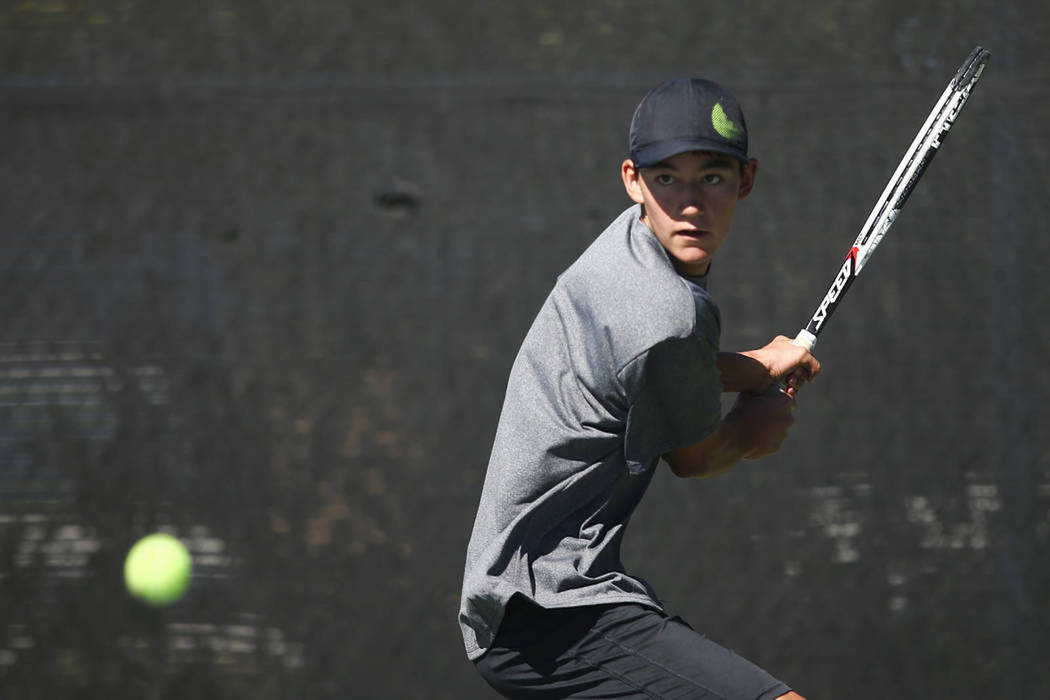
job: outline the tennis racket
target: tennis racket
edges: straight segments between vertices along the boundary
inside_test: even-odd
[[[793,342],[811,351],[828,320],[891,226],[941,145],[965,104],[974,86],[980,79],[991,53],[978,45],[966,59],[939,99],[898,166],[849,251],[830,286],[807,325],[801,329]]]

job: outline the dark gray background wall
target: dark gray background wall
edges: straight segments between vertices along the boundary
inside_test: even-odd
[[[632,523],[624,559],[695,626],[792,683],[809,699],[1035,697],[1048,686],[1050,504],[1047,216],[1050,12],[1037,2],[806,2],[804,9],[773,2],[352,2],[25,0],[0,3],[0,566],[0,696],[7,698],[491,698],[463,656],[455,620],[462,560],[510,364],[525,331],[556,276],[628,202],[617,179],[632,107],[661,78],[696,73],[730,85],[744,103],[761,174],[718,261],[713,290],[722,305],[725,348],[750,348],[804,323],[929,107],[975,43],[991,49],[994,58],[945,147],[820,342],[825,374],[801,396],[794,433],[782,453],[709,482],[685,483],[661,473]],[[193,550],[197,570],[188,597],[169,609],[145,610],[122,592],[121,561],[133,540],[157,528],[179,534]]]

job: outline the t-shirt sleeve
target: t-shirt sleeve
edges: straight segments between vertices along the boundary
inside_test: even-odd
[[[629,401],[624,449],[628,469],[633,473],[647,470],[662,454],[698,442],[717,430],[721,419],[721,380],[716,364],[717,348],[700,335],[667,340],[653,347],[626,367],[623,376]]]

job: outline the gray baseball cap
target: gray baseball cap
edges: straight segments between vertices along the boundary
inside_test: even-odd
[[[637,168],[650,167],[677,154],[690,151],[708,151],[722,153],[747,162],[748,141],[746,123],[739,103],[727,89],[711,81],[698,78],[676,78],[658,85],[643,98],[635,110],[630,127],[629,140],[630,157]]]

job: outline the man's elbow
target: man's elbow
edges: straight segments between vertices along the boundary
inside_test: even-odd
[[[697,464],[697,459],[678,454],[669,453],[663,455],[663,459],[668,465],[674,475],[680,478],[701,478],[706,475],[702,465]]]
[[[725,473],[731,470],[733,466],[739,462],[742,456],[735,450],[718,449],[717,446],[699,443],[689,447],[667,453],[663,457],[674,475],[680,478],[711,478]]]

